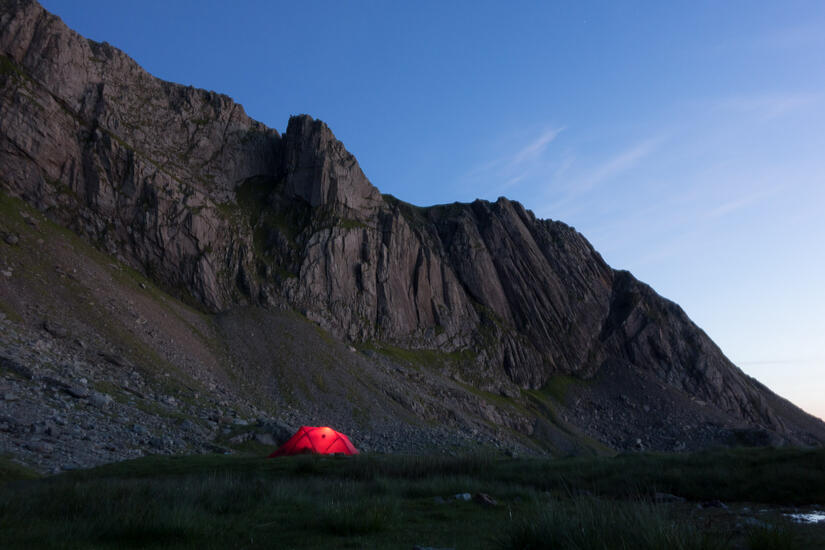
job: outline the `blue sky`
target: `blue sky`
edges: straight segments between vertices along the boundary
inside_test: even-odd
[[[505,196],[522,202],[539,216],[563,221],[579,229],[615,268],[628,269],[665,296],[679,303],[737,365],[808,411],[825,418],[825,16],[825,3],[819,2],[414,2],[240,2],[180,1],[44,0],[43,5],[85,36],[119,46],[157,77],[227,93],[243,105],[249,115],[283,132],[290,114],[308,113],[327,122],[380,190],[419,205]]]

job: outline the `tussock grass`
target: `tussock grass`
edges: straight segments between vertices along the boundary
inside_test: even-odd
[[[567,502],[556,502],[542,507],[526,518],[514,523],[500,542],[501,550],[541,550],[545,549],[588,550],[614,549],[619,550],[721,550],[729,547],[725,539],[705,533],[697,532],[689,522],[672,517],[661,508],[644,501],[619,502],[602,500],[589,497],[579,497]]]
[[[793,548],[795,525],[735,531],[734,519],[704,521],[695,504],[655,504],[649,497],[656,491],[669,492],[694,500],[755,501],[793,504],[822,501],[825,472],[821,467],[825,450],[766,449],[762,450],[729,450],[693,455],[639,455],[575,460],[499,459],[489,457],[363,456],[346,458],[302,456],[278,459],[222,456],[150,457],[47,478],[13,481],[0,486],[0,548],[404,548],[416,545],[461,548],[562,548],[585,549],[664,548],[671,550],[739,548]],[[500,503],[494,507],[454,499],[454,493],[489,493]],[[822,539],[803,547],[825,547]]]
[[[794,531],[792,527],[786,524],[779,525],[769,525],[753,527],[748,532],[746,537],[748,550],[795,550],[804,547],[800,536]]]
[[[5,483],[18,480],[33,479],[40,477],[38,473],[9,459],[4,457],[0,457],[0,487]]]

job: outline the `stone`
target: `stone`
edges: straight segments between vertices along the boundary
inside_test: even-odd
[[[9,245],[14,246],[18,244],[20,240],[18,235],[17,235],[13,233],[6,233],[4,236],[4,242]]]
[[[65,388],[65,392],[73,397],[78,398],[86,398],[90,396],[90,391],[87,387],[80,385],[69,385]]]
[[[273,446],[277,445],[277,444],[271,433],[255,433],[254,437],[255,441],[264,445]]]
[[[98,408],[103,409],[107,408],[113,403],[113,399],[110,395],[103,393],[97,392],[93,392],[89,397],[89,403]]]
[[[43,328],[49,333],[56,338],[66,338],[69,334],[68,329],[62,325],[52,320],[46,320],[43,324]]]
[[[478,493],[473,496],[473,501],[482,505],[490,507],[498,505],[497,501],[488,494],[484,493]]]
[[[267,420],[260,425],[261,429],[265,431],[271,435],[276,445],[280,445],[287,441],[295,432],[296,428],[282,423],[278,421],[271,420]]]
[[[33,370],[27,366],[22,364],[17,358],[4,356],[0,355],[0,368],[10,371],[25,379],[30,380],[34,379],[35,375]]]
[[[139,435],[143,435],[147,433],[148,433],[148,431],[144,426],[137,424],[133,424],[131,428],[132,432]]]
[[[713,500],[705,501],[699,505],[703,508],[719,508],[727,510],[728,506],[721,501],[717,499]]]
[[[123,367],[127,366],[126,362],[121,355],[113,353],[107,352],[99,352],[99,355],[105,360],[113,365]]]
[[[453,495],[454,500],[469,501],[472,499],[472,495],[469,493],[460,493]]]
[[[246,432],[234,436],[229,439],[229,442],[233,444],[240,444],[250,440],[254,437],[252,433]]]
[[[189,419],[183,419],[180,424],[180,428],[183,430],[188,431],[195,431],[199,429],[198,425]]]
[[[148,442],[151,447],[158,449],[163,449],[165,445],[163,439],[162,439],[158,437],[151,437]]]
[[[654,501],[660,503],[682,503],[686,501],[686,499],[672,494],[660,492],[656,492],[654,495]]]
[[[516,398],[520,397],[521,393],[518,388],[508,385],[503,385],[499,390],[500,395],[510,398]]]
[[[40,454],[51,454],[54,449],[53,445],[42,441],[34,441],[27,444],[26,447],[31,450]]]

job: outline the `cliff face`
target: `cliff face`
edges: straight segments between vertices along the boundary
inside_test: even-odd
[[[31,0],[0,0],[0,185],[6,193],[20,197],[178,294],[190,297],[209,311],[221,311],[246,303],[298,310],[339,337],[357,342],[380,341],[402,347],[458,352],[463,362],[455,375],[481,388],[507,393],[515,387],[538,388],[560,372],[588,379],[610,366],[643,372],[671,388],[714,404],[733,417],[793,438],[804,415],[796,409],[778,415],[773,394],[737,369],[683,311],[625,272],[611,270],[584,237],[563,223],[537,219],[528,209],[506,199],[420,208],[383,195],[366,179],[357,162],[325,124],[306,116],[291,117],[285,135],[252,120],[227,96],[157,80],[116,48],[84,39]]]

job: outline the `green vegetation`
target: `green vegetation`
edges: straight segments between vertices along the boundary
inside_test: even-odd
[[[382,354],[391,359],[399,363],[415,368],[429,367],[442,368],[449,365],[459,365],[466,362],[472,361],[475,357],[474,353],[470,350],[462,350],[450,352],[446,352],[432,349],[412,349],[402,348],[383,343],[371,343],[360,346],[364,349],[371,350]]]
[[[583,549],[715,549],[822,548],[825,532],[817,527],[789,524],[776,509],[756,517],[740,503],[799,504],[825,501],[825,449],[739,449],[687,455],[644,454],[592,459],[496,459],[490,456],[439,457],[425,456],[292,457],[274,460],[237,456],[148,457],[48,478],[18,481],[0,486],[0,545],[4,548],[121,548],[125,547],[172,548],[409,548],[415,545],[480,549],[568,548]],[[453,494],[488,494],[498,502],[493,506],[455,499]],[[652,496],[660,490],[688,498],[688,502],[654,503]],[[697,502],[723,499],[731,509],[697,507]],[[751,527],[742,528],[741,517],[749,517]]]
[[[40,476],[36,472],[5,457],[0,456],[0,487],[9,482],[14,481],[32,479],[38,478]]]
[[[805,547],[805,542],[798,532],[785,522],[777,525],[758,525],[750,529],[747,535],[748,548],[751,550],[789,550]]]
[[[538,393],[542,396],[550,397],[557,402],[561,403],[565,403],[567,393],[570,387],[575,385],[584,383],[581,379],[568,375],[557,374],[550,377]]]
[[[22,318],[16,310],[12,308],[6,303],[4,301],[0,301],[0,312],[12,321],[17,323],[22,322]]]
[[[695,533],[695,526],[691,522],[675,518],[663,507],[643,501],[631,501],[615,502],[586,497],[577,497],[568,502],[555,502],[543,507],[537,512],[516,523],[502,540],[501,548],[514,549],[615,549],[654,550],[670,549],[675,550],[712,550],[730,548],[725,539],[708,532]]]
[[[285,253],[275,245],[281,240],[286,240],[292,249],[297,249],[296,238],[310,222],[312,215],[308,204],[298,201],[289,201],[283,204],[279,193],[274,193],[284,182],[264,177],[255,177],[247,180],[236,189],[237,206],[219,205],[220,210],[225,219],[247,224],[252,228],[253,244],[261,272],[266,268],[284,279],[298,276],[286,268],[291,262],[292,258],[280,256]],[[252,272],[251,277],[261,274]]]
[[[367,228],[368,226],[362,222],[357,220],[346,218],[342,218],[338,221],[338,225],[343,228],[349,230],[354,229]]]
[[[5,76],[10,76],[20,81],[24,79],[30,80],[30,78],[26,72],[16,63],[11,59],[4,55],[0,55],[0,75]]]
[[[392,208],[397,208],[398,210],[411,225],[415,226],[419,225],[424,221],[430,208],[416,206],[401,200],[390,194],[382,194],[382,197],[385,203]]]

